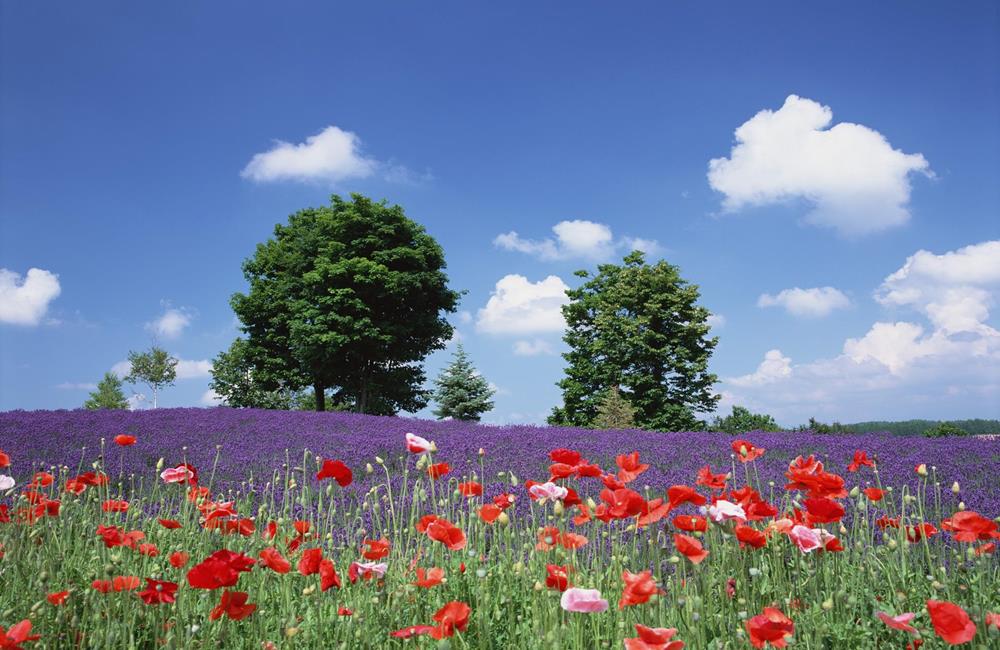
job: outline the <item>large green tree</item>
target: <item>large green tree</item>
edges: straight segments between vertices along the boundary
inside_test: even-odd
[[[436,388],[434,399],[438,405],[434,412],[438,419],[450,418],[467,421],[479,421],[483,413],[490,411],[494,405],[491,399],[495,391],[490,386],[486,379],[475,370],[461,344],[457,344],[453,359],[435,381]]]
[[[157,408],[158,391],[165,387],[173,385],[176,378],[176,367],[179,362],[177,358],[171,356],[163,349],[155,345],[145,352],[130,351],[128,355],[128,361],[130,365],[130,373],[123,379],[132,384],[141,383],[146,384],[153,391],[153,408]]]
[[[700,426],[696,413],[713,411],[719,398],[711,389],[717,378],[707,370],[709,358],[719,339],[709,336],[708,311],[697,303],[699,296],[698,287],[681,279],[678,268],[663,261],[651,265],[646,263],[642,252],[635,251],[624,258],[622,265],[600,264],[596,276],[580,270],[576,275],[587,280],[581,287],[567,291],[570,302],[561,308],[568,327],[563,339],[571,349],[562,355],[568,363],[565,376],[558,384],[563,394],[563,405],[554,409],[548,422],[561,425],[590,426],[598,415],[599,406],[610,388],[619,387],[634,410],[635,425],[643,429],[676,431],[694,429]]]
[[[96,390],[90,393],[87,400],[83,403],[83,408],[90,410],[107,409],[128,409],[128,401],[122,390],[123,382],[118,376],[111,372],[107,372],[97,386]]]
[[[329,206],[304,209],[290,216],[287,224],[277,224],[272,238],[258,246],[255,253],[242,266],[250,292],[233,294],[231,304],[247,337],[250,356],[265,369],[268,378],[279,379],[291,390],[312,387],[318,410],[326,410],[327,389],[333,389],[333,399],[361,413],[382,414],[419,410],[429,401],[421,362],[431,351],[443,348],[453,331],[444,315],[455,311],[460,293],[448,289],[443,250],[421,225],[407,218],[402,208],[354,194],[349,201],[334,195]]]
[[[777,431],[781,429],[771,415],[763,414],[756,414],[744,407],[734,405],[731,414],[723,417],[715,416],[709,428],[713,431],[720,431],[732,434],[738,434],[753,431]]]

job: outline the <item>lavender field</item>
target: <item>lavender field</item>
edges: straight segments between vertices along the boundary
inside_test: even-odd
[[[547,475],[549,450],[565,447],[574,449],[596,464],[613,467],[617,454],[635,450],[650,467],[641,482],[660,491],[671,485],[691,483],[698,468],[708,464],[716,472],[728,472],[734,467],[730,445],[734,437],[721,433],[685,432],[606,431],[560,427],[476,425],[451,421],[441,422],[412,418],[366,416],[347,413],[320,413],[218,408],[214,409],[189,408],[136,411],[16,411],[0,413],[0,448],[25,462],[40,467],[89,465],[99,454],[101,437],[106,440],[105,465],[109,471],[148,476],[161,457],[169,466],[185,460],[204,471],[211,467],[219,450],[217,480],[235,484],[252,476],[267,478],[288,459],[299,462],[305,449],[319,456],[340,458],[356,472],[356,482],[352,489],[364,492],[369,486],[362,468],[379,455],[391,466],[405,456],[398,443],[407,431],[437,441],[440,451],[436,458],[450,464],[455,475],[479,470],[479,449],[485,450],[485,490],[489,496],[511,488],[508,477],[490,482],[500,472],[512,472],[521,479],[543,480]],[[1000,439],[902,437],[878,433],[848,436],[758,432],[740,436],[768,451],[758,462],[761,475],[780,477],[794,457],[814,454],[833,471],[843,472],[858,449],[877,459],[883,484],[915,489],[918,479],[913,467],[925,463],[946,487],[958,482],[961,488],[959,495],[943,490],[949,509],[963,500],[968,508],[987,513],[1000,513]],[[138,441],[125,452],[110,442],[118,434],[134,435]]]

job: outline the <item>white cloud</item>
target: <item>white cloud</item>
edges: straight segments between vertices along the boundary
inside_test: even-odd
[[[0,267],[0,323],[30,326],[38,325],[46,313],[50,302],[60,295],[61,289],[57,275],[45,270],[31,267],[23,279],[19,273]]]
[[[207,389],[202,395],[199,401],[203,406],[217,406],[224,405],[225,403],[224,399],[211,389]]]
[[[489,388],[493,391],[495,396],[508,396],[512,394],[511,391],[492,382],[489,383]]]
[[[791,376],[791,359],[784,356],[779,349],[772,349],[766,353],[764,359],[754,373],[728,379],[727,382],[736,386],[758,386],[771,384]]]
[[[558,276],[552,275],[534,284],[522,275],[510,274],[500,279],[485,307],[478,310],[476,327],[479,331],[494,334],[522,334],[563,331],[565,324],[560,308],[570,301],[565,292],[570,288]]]
[[[473,318],[472,314],[466,310],[460,310],[457,315],[460,323],[464,324],[468,324],[472,322]]]
[[[776,295],[762,294],[759,298],[757,304],[760,308],[776,306],[782,307],[789,313],[795,316],[819,318],[829,315],[832,311],[850,306],[850,301],[846,295],[837,289],[829,286],[825,287],[804,289],[797,287],[783,290]]]
[[[972,332],[987,333],[985,322],[989,316],[989,310],[994,301],[994,293],[1000,286],[1000,239],[972,245],[938,255],[922,249],[909,257],[901,268],[889,275],[875,293],[876,300],[886,307],[909,307],[925,314],[936,328],[949,332]]]
[[[176,367],[176,378],[179,380],[201,378],[210,376],[212,368],[212,364],[210,360],[189,360],[180,358],[175,355],[171,355],[178,359],[178,363]],[[131,370],[131,366],[127,359],[116,363],[111,367],[111,372],[115,373],[118,377],[123,378],[129,374]]]
[[[56,385],[56,388],[62,390],[86,390],[91,391],[97,389],[97,385],[93,383],[82,383],[64,382]]]
[[[735,211],[747,206],[760,206],[798,199],[808,201],[814,207],[806,217],[808,223],[834,228],[844,234],[857,235],[879,231],[904,224],[910,216],[907,206],[911,193],[910,174],[917,171],[931,176],[928,161],[920,154],[906,154],[892,147],[882,134],[864,125],[842,122],[830,127],[833,117],[831,109],[811,100],[791,94],[778,111],[762,110],[735,131],[736,142],[728,158],[716,158],[709,162],[708,180],[712,188],[725,195],[723,206],[726,211]]]
[[[517,356],[529,356],[554,355],[555,352],[551,344],[541,339],[535,339],[531,341],[527,340],[519,340],[514,342],[513,347],[513,353]]]
[[[539,240],[523,239],[515,230],[497,236],[494,240],[494,245],[505,250],[525,253],[547,261],[572,259],[607,260],[620,250],[632,251],[637,249],[652,255],[660,251],[659,244],[653,240],[637,238],[622,238],[616,241],[610,227],[604,224],[585,220],[560,221],[552,229],[556,237]]]
[[[356,134],[331,125],[315,135],[308,137],[304,143],[294,144],[280,140],[268,151],[256,154],[241,172],[242,177],[259,182],[280,181],[323,181],[335,183],[349,178],[366,178],[375,173],[379,166],[379,161],[362,155],[360,138]]]
[[[186,327],[190,325],[191,321],[191,314],[185,309],[170,308],[168,304],[163,314],[155,320],[146,324],[145,329],[155,335],[167,339],[174,339],[178,337]]]
[[[715,329],[719,329],[725,326],[726,322],[725,316],[721,314],[710,314],[707,319],[707,323],[711,328]]]
[[[755,373],[723,380],[722,389],[731,403],[754,404],[789,424],[825,414],[843,420],[857,420],[917,417],[991,417],[1000,398],[1000,332],[988,323],[989,307],[1000,289],[1000,276],[992,252],[997,251],[994,242],[985,242],[940,255],[921,251],[910,257],[902,268],[887,277],[874,295],[886,307],[911,309],[927,319],[927,323],[905,321],[875,322],[862,336],[846,338],[839,355],[798,364],[772,349]]]

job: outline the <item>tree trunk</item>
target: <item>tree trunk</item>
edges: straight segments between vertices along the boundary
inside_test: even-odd
[[[325,387],[320,383],[318,382],[314,384],[316,410],[320,412],[325,411]]]

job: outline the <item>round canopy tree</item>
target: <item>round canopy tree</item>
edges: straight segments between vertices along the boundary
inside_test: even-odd
[[[552,424],[590,427],[597,417],[601,403],[611,388],[621,387],[623,396],[632,406],[635,425],[643,429],[675,431],[697,429],[700,424],[694,413],[713,411],[719,398],[711,389],[717,378],[707,371],[708,360],[719,339],[709,337],[708,310],[697,304],[699,288],[682,280],[678,268],[662,261],[652,265],[646,263],[642,252],[636,251],[624,258],[623,265],[602,264],[593,278],[584,270],[575,274],[587,280],[581,287],[567,291],[570,302],[561,308],[568,327],[563,339],[571,349],[562,355],[568,363],[565,376],[558,384],[563,393],[563,406],[555,408],[548,421]]]
[[[443,250],[422,226],[406,217],[402,208],[354,194],[349,201],[334,195],[329,206],[304,209],[290,216],[287,224],[276,225],[273,238],[257,246],[256,253],[242,264],[250,292],[233,294],[231,304],[247,337],[247,353],[266,376],[291,390],[313,387],[317,410],[325,410],[326,391],[331,388],[336,401],[364,414],[393,414],[400,410],[412,412],[426,405],[429,393],[422,388],[425,378],[420,362],[432,351],[443,348],[454,332],[444,316],[456,310],[459,293],[448,289]]]

